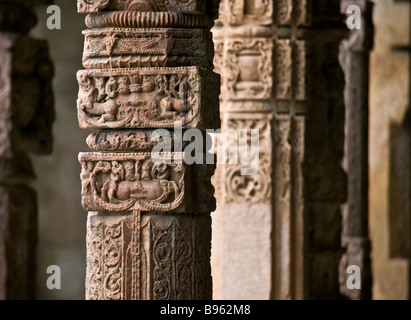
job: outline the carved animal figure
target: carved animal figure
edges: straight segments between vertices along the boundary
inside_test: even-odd
[[[101,115],[101,119],[99,121],[103,122],[108,121],[112,121],[116,120],[116,115],[118,111],[120,104],[118,103],[114,100],[111,99],[104,103],[94,103],[93,108],[89,108],[86,112],[90,114],[97,115]]]
[[[164,118],[172,118],[176,112],[177,113],[187,112],[189,108],[187,102],[179,99],[169,97],[165,97],[160,101],[161,115]]]

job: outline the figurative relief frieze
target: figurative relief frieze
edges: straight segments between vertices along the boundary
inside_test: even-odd
[[[210,31],[206,29],[155,28],[104,28],[102,29],[90,29],[83,32],[85,36],[85,43],[83,57],[83,64],[85,68],[139,67],[176,66],[195,66],[208,67],[212,68],[213,45]]]
[[[86,141],[90,149],[97,151],[112,152],[126,151],[129,152],[149,152],[157,145],[161,143],[166,143],[169,145],[173,145],[173,141],[164,141],[165,137],[160,137],[160,139],[154,140],[152,130],[143,130],[114,131],[102,131],[90,134]]]
[[[80,87],[79,96],[77,103],[80,126],[84,128],[106,129],[111,128],[172,128],[177,125],[187,128],[217,128],[218,123],[212,123],[218,111],[218,95],[211,96],[213,91],[203,90],[207,85],[218,82],[219,76],[210,71],[203,70],[196,68],[144,68],[142,69],[101,70],[86,70],[78,72],[78,79]]]
[[[82,166],[81,180],[82,184],[82,203],[85,210],[114,213],[127,212],[135,210],[168,212],[188,210],[190,204],[184,195],[187,187],[186,176],[186,167],[182,162],[183,154],[172,154],[170,164],[153,162],[150,153],[80,153],[79,160]]]

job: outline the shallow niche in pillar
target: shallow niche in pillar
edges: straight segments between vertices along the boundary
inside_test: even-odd
[[[136,210],[166,212],[164,211],[185,212],[190,211],[188,200],[185,196],[185,191],[189,186],[188,179],[186,174],[187,168],[182,162],[183,154],[170,154],[170,163],[154,163],[149,153],[80,153],[79,160],[82,166],[81,180],[82,184],[82,203],[85,210],[116,213]]]
[[[202,128],[217,129],[219,123],[214,120],[218,112],[218,95],[210,96],[212,92],[218,92],[219,76],[211,71],[195,68],[143,68],[141,69],[83,70],[78,72],[78,79],[80,87],[79,98],[77,102],[80,127],[96,129],[119,128],[172,128],[176,125],[191,128]],[[206,90],[211,83],[216,84],[216,90]]]
[[[271,99],[272,77],[272,49],[273,45],[271,39],[257,38],[255,39],[243,39],[229,40],[226,47],[227,53],[227,57],[223,75],[223,85],[225,89],[222,94],[227,95],[227,99],[232,100],[253,99],[251,100]]]

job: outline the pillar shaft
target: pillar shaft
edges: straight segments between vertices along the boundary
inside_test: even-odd
[[[47,42],[31,38],[28,33],[36,23],[36,16],[26,5],[40,3],[45,1],[0,1],[0,143],[0,299],[35,299],[37,225],[37,193],[28,185],[35,176],[28,153],[46,154],[51,152],[52,142],[51,128],[54,116],[51,83],[53,67],[48,54]]]
[[[341,218],[339,207],[345,200],[346,192],[345,174],[341,167],[344,137],[343,75],[338,63],[338,48],[345,31],[339,11],[339,1],[295,1],[291,0],[263,1],[236,0],[222,2],[219,20],[214,30],[217,72],[222,74],[221,116],[223,129],[260,129],[259,168],[257,174],[242,177],[240,171],[243,166],[228,163],[218,166],[215,184],[218,196],[213,228],[216,241],[223,243],[222,248],[216,243],[213,247],[213,268],[215,275],[216,298],[231,299],[296,299],[326,297],[338,297],[338,265],[341,254],[340,238]]]
[[[88,210],[86,299],[132,300],[163,300],[210,299],[212,292],[210,261],[211,239],[211,223],[210,212],[216,208],[211,182],[214,166],[205,164],[205,153],[193,164],[186,162],[181,136],[188,129],[196,129],[200,140],[205,140],[205,129],[219,129],[219,105],[220,77],[213,72],[213,44],[210,29],[217,14],[218,1],[195,0],[190,2],[133,0],[84,1],[78,0],[78,12],[90,14],[86,17],[85,43],[83,64],[86,69],[78,72],[79,87],[78,114],[80,127],[99,131],[88,136],[87,143],[94,152],[80,153],[83,207]]]

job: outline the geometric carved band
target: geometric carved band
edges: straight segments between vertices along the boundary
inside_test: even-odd
[[[214,51],[211,32],[207,29],[150,28],[105,28],[101,29],[90,29],[83,31],[85,38],[85,42],[83,58],[83,66],[88,69],[116,68],[133,67],[149,67],[198,66],[213,69],[212,57]]]
[[[132,12],[122,11],[120,12],[111,12],[95,13],[91,14],[86,17],[86,25],[90,28],[116,27],[133,28],[154,28],[163,27],[186,28],[205,28],[210,29],[214,24],[213,20],[208,16],[204,15],[187,15],[174,12]]]
[[[80,70],[77,75],[80,87],[78,103],[78,115],[81,128],[99,129],[118,128],[173,128],[179,123],[183,128],[216,129],[220,126],[218,108],[219,76],[211,71],[195,67],[183,68],[150,68],[91,70]]]

